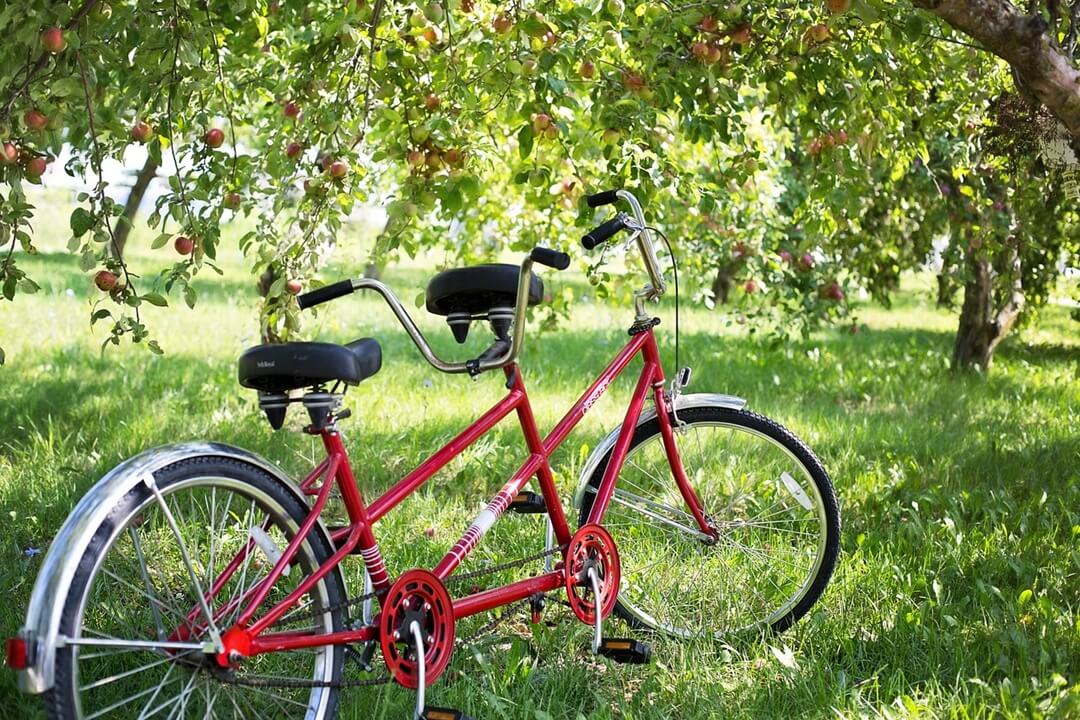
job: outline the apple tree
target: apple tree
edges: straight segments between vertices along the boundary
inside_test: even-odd
[[[260,288],[261,325],[268,340],[283,338],[300,328],[294,294],[319,282],[317,270],[333,250],[344,218],[360,203],[384,206],[390,217],[374,251],[379,258],[439,246],[462,262],[539,243],[567,245],[598,217],[583,204],[583,193],[614,186],[634,187],[672,238],[706,301],[734,288],[750,309],[805,327],[845,316],[847,287],[867,285],[877,293],[897,271],[925,259],[925,234],[915,243],[904,234],[939,192],[937,182],[912,182],[927,197],[912,197],[900,211],[884,194],[920,161],[925,174],[944,171],[931,163],[931,147],[964,117],[978,127],[1011,78],[987,56],[961,45],[956,32],[911,7],[871,0],[755,4],[607,0],[495,3],[478,0],[279,2],[275,0],[90,0],[73,3],[29,0],[0,7],[5,43],[0,49],[0,248],[0,282],[5,300],[37,288],[18,266],[14,248],[34,252],[33,213],[24,193],[66,145],[72,153],[66,172],[99,178],[72,214],[70,247],[102,293],[90,319],[109,326],[108,344],[129,338],[159,351],[139,313],[142,305],[198,302],[191,279],[214,269],[223,223],[240,213],[253,216],[256,228],[240,240]],[[158,277],[142,277],[125,263],[116,235],[125,213],[106,195],[101,162],[144,144],[152,163],[175,169],[148,219],[154,246],[178,259]],[[625,292],[621,280],[593,258],[581,258],[602,292]]]

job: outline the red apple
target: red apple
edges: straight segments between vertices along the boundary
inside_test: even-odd
[[[413,149],[407,155],[407,161],[410,166],[415,169],[418,169],[423,167],[425,163],[425,155],[421,150]]]
[[[329,153],[322,153],[318,158],[316,162],[319,168],[324,172],[328,172],[330,165],[333,163],[334,159]]]
[[[213,149],[219,148],[223,145],[225,138],[224,132],[220,129],[216,128],[212,128],[206,132],[204,139],[207,146]]]
[[[814,42],[821,43],[826,41],[829,39],[830,33],[829,28],[824,24],[819,23],[811,26],[807,31],[809,36]]]
[[[816,156],[820,154],[823,148],[822,140],[816,138],[810,142],[807,148],[807,152],[812,156]]]
[[[694,43],[691,47],[691,54],[696,58],[703,61],[708,57],[709,51],[709,46],[707,43],[699,41]]]
[[[132,125],[131,132],[131,137],[136,141],[140,143],[145,143],[149,141],[153,135],[153,129],[148,123],[142,120],[139,120]]]
[[[300,113],[300,108],[294,101],[287,101],[283,107],[283,112],[286,118],[296,118]]]
[[[841,287],[836,281],[832,281],[821,290],[822,297],[838,302],[844,300],[844,293]]]
[[[13,143],[5,142],[0,149],[0,165],[13,165],[17,163],[19,155],[18,149]]]
[[[647,84],[644,78],[640,75],[636,73],[624,72],[623,77],[624,84],[631,93],[639,94],[645,91],[647,87]]]
[[[174,241],[174,248],[177,253],[183,256],[191,255],[194,250],[195,245],[194,240],[184,235],[179,235]]]
[[[594,77],[596,69],[594,63],[590,62],[592,61],[584,60],[579,67],[579,75],[584,79],[590,79]]]
[[[792,254],[787,250],[781,250],[778,254],[779,258],[784,262],[790,264],[792,260]]]
[[[349,173],[349,165],[344,160],[336,160],[330,164],[327,171],[330,176],[335,179],[342,179]]]
[[[440,106],[441,102],[439,96],[433,93],[428,93],[424,99],[425,108],[429,111],[434,111]]]
[[[829,12],[833,14],[841,14],[847,12],[850,8],[852,3],[851,0],[826,0],[826,6]]]
[[[110,292],[117,286],[118,276],[114,273],[108,270],[100,270],[94,277],[94,282],[98,289],[104,292]]]
[[[559,131],[558,126],[552,124],[544,129],[543,134],[546,139],[552,140],[558,137]]]
[[[759,288],[757,284],[754,280],[748,280],[743,287],[744,291],[748,294],[755,294]]]
[[[432,150],[426,154],[425,163],[429,170],[436,171],[440,169],[443,163],[441,155],[438,151]]]
[[[66,48],[67,44],[63,31],[60,27],[52,26],[43,31],[41,35],[41,43],[46,51],[53,54],[57,54],[61,52]]]
[[[226,208],[236,210],[241,204],[242,199],[240,193],[232,192],[226,195],[224,199],[224,204]]]
[[[729,50],[727,46],[721,46],[714,44],[708,44],[707,53],[705,60],[707,64],[712,65],[721,62],[726,62],[728,56]]]
[[[705,16],[698,24],[699,29],[705,32],[712,33],[717,31],[719,24],[716,18],[712,16]]]
[[[458,149],[452,148],[443,153],[443,160],[449,165],[453,167],[457,167],[461,165],[464,158],[463,153]]]
[[[846,144],[850,138],[848,134],[845,130],[841,130],[833,134],[835,144]]]
[[[512,20],[504,13],[497,16],[493,21],[492,25],[494,30],[500,35],[504,35],[510,32],[513,26]]]
[[[301,281],[297,279],[291,279],[286,283],[285,288],[286,292],[292,295],[299,295],[303,288]]]
[[[547,113],[536,113],[531,116],[533,130],[535,134],[542,134],[552,123],[552,119]]]
[[[549,30],[541,37],[546,47],[553,47],[557,43],[558,37],[553,31]]]
[[[285,152],[288,158],[295,160],[302,152],[303,148],[298,142],[290,142],[287,146]]]
[[[37,109],[28,110],[24,115],[24,121],[27,127],[34,131],[39,131],[45,128],[49,122],[49,118]]]
[[[800,266],[804,269],[808,270],[814,267],[815,263],[813,256],[808,253],[806,253],[801,256],[800,261]]]
[[[738,45],[742,45],[750,42],[752,36],[750,27],[745,25],[733,29],[729,34],[731,42]]]
[[[30,159],[26,164],[26,174],[32,178],[38,178],[44,174],[47,168],[48,162],[45,157],[37,156]]]
[[[430,44],[436,44],[439,40],[439,34],[435,27],[429,26],[423,30],[422,35],[427,41]]]

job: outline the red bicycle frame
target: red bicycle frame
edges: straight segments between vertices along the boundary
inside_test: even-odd
[[[302,632],[265,632],[323,577],[358,548],[380,602],[392,585],[373,531],[373,525],[451,461],[515,410],[530,454],[432,571],[441,580],[446,580],[504,512],[531,477],[536,476],[559,546],[565,546],[571,538],[548,459],[636,355],[642,355],[643,367],[587,521],[601,524],[643,407],[651,388],[664,446],[676,484],[703,533],[713,535],[699,501],[686,476],[676,445],[664,394],[664,376],[653,331],[649,328],[631,336],[630,340],[546,437],[540,438],[520,369],[515,362],[505,367],[508,393],[479,419],[368,506],[363,501],[339,432],[331,427],[320,433],[328,455],[300,485],[314,500],[311,511],[267,576],[242,596],[214,613],[214,621],[226,616],[239,605],[245,606],[234,625],[222,635],[226,653],[237,651],[246,656],[275,651],[377,640],[376,626],[319,635]],[[261,616],[256,613],[318,519],[334,486],[339,487],[351,524],[332,533],[337,548],[334,554],[290,593]],[[557,570],[453,600],[455,620],[563,587],[563,573]],[[219,593],[255,546],[251,540],[216,579],[206,593],[208,601]],[[199,610],[193,609],[189,621],[196,623]]]

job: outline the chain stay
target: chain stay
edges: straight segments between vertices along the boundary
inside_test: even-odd
[[[377,686],[390,682],[392,678],[388,675],[365,679],[346,679],[335,681],[320,681],[257,675],[241,676],[231,675],[217,678],[225,684],[252,687],[309,688],[327,688],[340,689]],[[522,566],[528,563],[545,558],[565,549],[564,544],[519,559],[498,564],[448,578],[447,584],[455,584],[505,570]],[[511,616],[527,601],[523,600],[507,606],[505,610],[466,638],[458,638],[456,644],[458,648],[466,648],[491,632]],[[358,596],[306,615],[294,617],[292,621],[315,619],[327,613],[332,613],[375,598],[378,592],[373,592]]]

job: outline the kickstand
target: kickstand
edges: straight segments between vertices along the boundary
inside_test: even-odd
[[[602,642],[602,627],[601,604],[600,585],[598,576],[594,567],[589,567],[587,571],[591,583],[594,596],[594,628],[593,653],[598,655]]]

